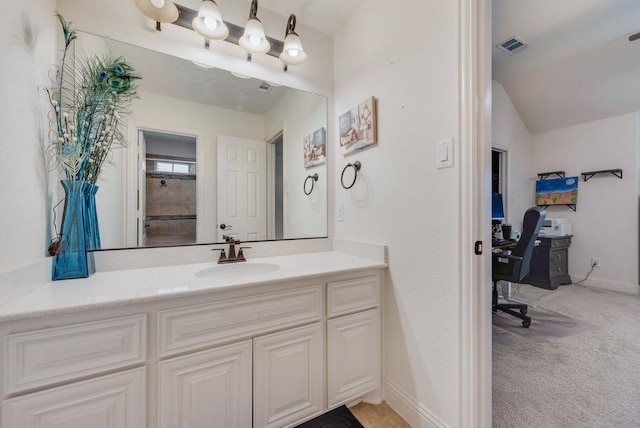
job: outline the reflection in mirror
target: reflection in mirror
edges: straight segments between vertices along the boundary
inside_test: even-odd
[[[322,96],[254,79],[239,78],[226,71],[154,51],[79,32],[76,44],[76,55],[98,55],[123,56],[142,77],[127,125],[127,147],[115,151],[111,164],[105,171],[97,198],[99,221],[103,249],[129,247],[223,242],[228,237],[245,241],[318,237],[327,237],[327,176],[326,151],[327,99]],[[319,178],[310,194],[305,196],[303,184],[307,176],[317,174]]]

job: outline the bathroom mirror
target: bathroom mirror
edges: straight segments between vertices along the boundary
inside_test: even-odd
[[[254,79],[143,48],[80,32],[76,43],[76,56],[110,55],[124,57],[142,78],[138,84],[138,98],[133,103],[127,121],[127,146],[114,150],[113,158],[98,182],[97,207],[103,249],[224,242],[227,237],[248,241],[321,237],[327,237],[327,99],[323,96]]]

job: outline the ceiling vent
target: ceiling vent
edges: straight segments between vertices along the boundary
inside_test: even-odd
[[[526,42],[516,36],[512,36],[506,40],[496,45],[498,49],[510,55],[515,55],[528,48],[530,46]]]
[[[270,92],[272,88],[272,86],[268,83],[263,81],[259,86],[257,90],[257,92],[264,92],[262,93]]]

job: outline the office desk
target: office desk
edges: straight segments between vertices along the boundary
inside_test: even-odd
[[[507,240],[502,243],[496,244],[492,244],[492,249],[495,250],[501,250],[510,249],[514,248],[517,244],[517,242],[515,241],[511,241]]]

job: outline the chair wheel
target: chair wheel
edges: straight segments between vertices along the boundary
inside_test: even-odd
[[[529,328],[531,324],[531,322],[529,321],[522,321],[522,326],[525,328]]]
[[[520,308],[520,312],[522,315],[526,315],[527,313],[527,308],[522,308],[521,310]]]

